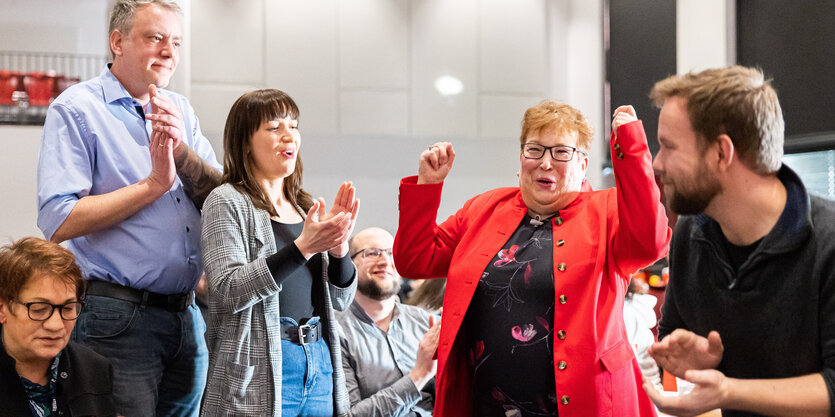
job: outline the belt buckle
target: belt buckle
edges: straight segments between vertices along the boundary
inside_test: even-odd
[[[305,340],[306,335],[305,332],[309,332],[307,334],[311,331],[313,327],[307,324],[303,324],[305,325],[299,325],[297,330],[298,332],[298,336],[299,344],[301,345],[305,345],[310,343]]]

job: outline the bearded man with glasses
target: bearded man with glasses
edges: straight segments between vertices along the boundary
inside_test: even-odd
[[[116,415],[112,394],[112,367],[107,360],[86,347],[68,342],[77,318],[82,310],[85,284],[73,254],[58,244],[30,237],[0,248],[0,416],[47,416],[54,415],[77,416],[85,415],[110,416]]]
[[[437,348],[440,323],[424,309],[400,303],[398,297],[401,281],[394,264],[392,254],[393,236],[382,228],[372,227],[358,232],[349,242],[349,251],[357,269],[357,292],[350,308],[337,314],[342,352],[342,363],[351,404],[351,415],[355,417],[370,416],[431,416],[434,404],[434,378],[436,370],[435,352]]]

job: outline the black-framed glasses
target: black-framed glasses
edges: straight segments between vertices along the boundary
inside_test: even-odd
[[[528,159],[540,159],[545,155],[546,150],[550,150],[550,153],[553,159],[557,161],[566,162],[571,160],[576,152],[578,152],[585,155],[585,152],[575,147],[564,145],[548,146],[532,143],[526,143],[521,146],[523,156]]]
[[[44,321],[49,320],[57,309],[61,318],[64,320],[76,320],[83,308],[84,303],[79,301],[71,302],[57,305],[43,302],[33,302],[25,303],[15,300],[13,301],[16,303],[24,306],[27,308],[28,316],[31,320],[38,321]]]
[[[360,255],[365,258],[377,258],[381,256],[385,253],[390,257],[391,257],[393,253],[392,248],[385,249],[370,247],[361,250],[351,255],[352,260],[353,259]]]

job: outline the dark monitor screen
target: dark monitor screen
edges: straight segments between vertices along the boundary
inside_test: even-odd
[[[781,103],[786,123],[787,148],[795,140],[800,140],[807,136],[832,137],[835,132],[835,0],[737,0],[737,61],[742,65],[760,67],[776,89]],[[835,149],[835,142],[829,145]]]
[[[628,104],[633,105],[645,128],[650,149],[654,155],[658,148],[657,135],[658,117],[659,111],[653,105],[648,95],[655,82],[676,73],[676,2],[664,0],[610,0],[608,9],[609,21],[609,48],[607,58],[607,80],[609,84],[609,94],[610,108],[607,117],[620,105]]]

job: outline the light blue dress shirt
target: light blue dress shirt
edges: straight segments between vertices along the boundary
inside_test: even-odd
[[[98,77],[70,87],[51,104],[46,115],[38,166],[38,226],[48,240],[65,220],[79,199],[86,196],[104,194],[138,182],[148,176],[151,170],[149,143],[152,122],[145,120],[137,109],[138,104],[106,66]],[[183,293],[195,288],[202,270],[200,243],[200,213],[186,194],[180,179],[176,178],[173,187],[156,201],[116,225],[69,241],[68,248],[74,253],[85,278],[93,278],[164,294]],[[198,120],[186,98],[170,91],[159,90],[176,104],[183,116],[185,129],[184,142],[212,166],[221,170],[210,143],[201,133]],[[144,112],[151,112],[148,105]]]

